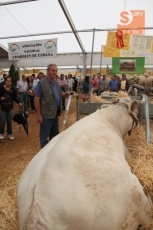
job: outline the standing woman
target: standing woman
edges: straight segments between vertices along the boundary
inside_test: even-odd
[[[5,84],[0,87],[0,138],[1,140],[4,139],[4,130],[6,121],[7,123],[7,129],[6,131],[9,139],[11,140],[15,139],[14,138],[12,134],[12,125],[13,107],[13,101],[14,101],[19,104],[20,107],[22,107],[22,105],[17,98],[16,92],[15,91],[12,86],[13,82],[11,77],[9,75],[6,79]]]
[[[82,97],[83,101],[84,102],[88,101],[89,95],[89,76],[86,76],[83,84],[83,93]]]

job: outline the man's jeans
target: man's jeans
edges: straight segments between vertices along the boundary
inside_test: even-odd
[[[27,92],[19,92],[20,99],[19,97],[20,103],[22,103],[23,106],[24,104],[24,112],[28,111],[27,106],[28,95]]]
[[[62,99],[62,108],[65,112],[65,100],[67,99],[63,98]],[[62,92],[66,92],[66,91],[65,87],[60,86],[62,87],[61,88]]]
[[[49,141],[54,137],[59,134],[58,116],[54,117],[56,118],[49,119],[45,119],[44,118],[43,123],[40,124],[40,143],[42,149],[48,142],[48,138],[49,140]]]
[[[7,111],[4,111],[0,109],[0,134],[4,134],[5,130],[4,131],[6,121],[7,123],[7,130],[6,130],[8,135],[12,134],[12,123],[13,111],[12,109]]]

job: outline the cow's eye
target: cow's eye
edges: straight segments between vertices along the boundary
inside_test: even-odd
[[[130,102],[126,99],[124,99],[124,102],[126,103]]]

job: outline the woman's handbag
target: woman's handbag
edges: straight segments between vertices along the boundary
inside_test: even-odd
[[[13,108],[13,101],[10,97],[9,94],[6,93],[4,96],[6,98],[3,100],[1,100],[1,110],[6,111],[8,111]]]
[[[32,90],[28,90],[27,92],[29,96],[34,96],[34,94]]]

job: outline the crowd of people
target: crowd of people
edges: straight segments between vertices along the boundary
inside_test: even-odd
[[[113,75],[109,80],[107,76],[106,78],[106,75],[101,76],[99,72],[96,77],[95,75],[92,81],[93,86],[95,91],[97,95],[100,95],[102,92],[107,91],[114,92],[118,92],[120,90],[124,91],[128,91],[129,87],[129,83],[127,79],[125,74],[122,74],[122,79],[120,79],[115,75]]]
[[[24,111],[27,115],[30,111],[32,113],[36,113],[38,123],[40,123],[40,145],[42,149],[48,142],[50,140],[59,133],[58,122],[58,117],[63,109],[63,112],[66,107],[66,103],[65,99],[69,94],[77,92],[77,88],[79,84],[82,84],[81,90],[82,94],[82,101],[84,102],[88,101],[90,89],[94,88],[95,93],[99,96],[103,92],[108,90],[111,92],[116,92],[120,90],[128,91],[129,87],[129,84],[125,74],[122,74],[122,79],[118,80],[117,76],[113,75],[108,82],[108,77],[99,73],[91,78],[88,76],[85,77],[82,83],[79,82],[77,77],[70,74],[68,76],[63,74],[57,77],[57,66],[51,63],[47,68],[47,73],[46,77],[41,71],[36,77],[33,73],[30,77],[23,74],[21,80],[17,81],[14,84],[12,77],[5,74],[3,77],[5,79],[0,84],[0,140],[3,140],[5,137],[5,124],[6,126],[6,133],[9,139],[12,140],[14,139],[12,132],[13,100],[19,105],[19,110]]]
[[[100,73],[97,73],[97,75],[92,76],[91,81],[89,76],[87,76],[85,77],[82,88],[82,96],[83,102],[84,102],[88,101],[89,97],[89,92],[91,88],[94,88],[94,90],[97,95],[98,96],[105,91],[113,92],[117,92],[120,90],[124,91],[128,91],[129,87],[129,83],[127,79],[125,74],[122,74],[122,79],[117,79],[119,78],[115,75],[114,75],[110,78],[109,78],[105,75],[101,75]]]

